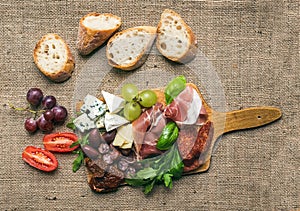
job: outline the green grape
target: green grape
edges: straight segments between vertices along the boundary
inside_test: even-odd
[[[121,95],[125,100],[129,102],[133,100],[132,99],[138,94],[138,88],[133,84],[127,84],[123,85],[123,86],[121,90]]]
[[[124,108],[124,115],[127,120],[132,121],[138,118],[140,115],[142,111],[140,105],[136,102],[132,102],[134,101],[127,103],[126,104]]]
[[[139,102],[141,106],[142,104],[142,106],[147,108],[153,106],[157,101],[157,96],[154,91],[150,90],[146,90],[142,91],[139,95],[139,99],[140,100]]]

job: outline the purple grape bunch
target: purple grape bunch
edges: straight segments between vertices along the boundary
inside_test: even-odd
[[[33,109],[42,111],[41,115],[36,118],[38,119],[31,118],[27,118],[25,121],[24,126],[27,131],[31,133],[35,132],[39,129],[44,132],[49,132],[53,130],[56,123],[57,124],[62,124],[67,118],[68,114],[67,109],[63,106],[57,104],[57,101],[55,97],[51,95],[44,96],[44,95],[41,89],[37,88],[32,88],[28,90],[26,97],[27,100],[32,107]],[[40,112],[36,112],[37,115]]]

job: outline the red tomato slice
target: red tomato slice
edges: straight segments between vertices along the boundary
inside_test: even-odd
[[[46,149],[53,152],[70,152],[74,150],[79,147],[79,145],[73,146],[75,147],[70,148],[71,144],[72,144],[78,140],[78,136],[77,138],[76,134],[67,132],[63,133],[57,132],[59,133],[46,134],[43,139],[43,143],[45,148]]]
[[[22,154],[22,158],[25,162],[34,167],[40,170],[48,172],[55,170],[58,166],[58,162],[55,156],[50,152],[44,149],[38,148],[33,146],[30,146],[26,147]]]

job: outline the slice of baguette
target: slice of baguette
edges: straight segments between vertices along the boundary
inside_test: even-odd
[[[191,29],[184,21],[179,14],[170,9],[166,9],[161,15],[161,18],[157,30],[157,37],[156,46],[160,53],[167,58],[173,61],[180,63],[186,63],[192,60],[196,56],[197,50],[197,44],[196,37]]]
[[[148,26],[139,26],[124,30],[115,34],[108,42],[106,51],[106,55],[108,59],[108,63],[112,66],[124,70],[132,70],[137,68],[141,66],[146,60],[156,37],[156,27]]]
[[[81,18],[79,25],[77,41],[77,49],[81,55],[87,55],[102,45],[121,25],[121,18],[115,15],[107,13],[101,14],[93,12],[95,13],[90,13]]]
[[[71,75],[75,67],[75,62],[72,54],[67,44],[59,35],[52,33],[45,35],[40,39],[36,45],[33,53],[34,61],[39,70],[47,77],[51,80],[55,82],[62,82],[68,79]]]

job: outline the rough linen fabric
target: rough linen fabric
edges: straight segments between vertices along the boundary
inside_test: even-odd
[[[239,210],[300,210],[299,185],[299,63],[299,1],[158,1],[117,0],[93,1],[72,0],[52,1],[41,0],[23,1],[8,0],[0,2],[0,72],[1,76],[0,89],[0,210],[7,210]],[[80,96],[75,91],[80,90],[80,84],[85,84],[87,91],[104,89],[112,91],[125,80],[138,79],[137,83],[150,85],[156,81],[163,84],[168,82],[170,72],[176,75],[184,73],[188,78],[197,82],[209,102],[213,102],[214,93],[208,93],[205,83],[201,83],[194,75],[201,76],[201,80],[209,85],[218,83],[222,85],[226,103],[222,109],[228,111],[257,106],[274,106],[282,109],[283,115],[279,121],[264,127],[230,133],[223,136],[213,154],[211,166],[208,172],[185,177],[175,182],[172,191],[160,186],[156,187],[151,195],[144,196],[140,188],[122,187],[117,192],[105,194],[94,194],[87,185],[85,168],[81,168],[77,173],[72,173],[72,162],[76,157],[72,154],[56,154],[59,162],[59,168],[54,173],[45,173],[32,168],[21,160],[21,153],[27,145],[42,147],[43,133],[39,132],[30,136],[23,128],[24,119],[31,114],[11,110],[6,104],[11,103],[19,107],[26,106],[25,94],[30,87],[39,87],[47,94],[56,96],[59,104],[66,106],[70,112],[70,119],[74,114],[74,96]],[[112,13],[121,17],[123,21],[121,29],[142,25],[156,25],[164,8],[171,8],[178,12],[192,28],[197,36],[199,47],[204,57],[214,69],[218,77],[210,78],[199,70],[176,65],[157,55],[151,55],[143,67],[135,72],[128,73],[108,68],[102,49],[91,56],[81,58],[76,49],[76,42],[79,19],[88,12]],[[51,82],[39,73],[33,62],[32,53],[36,43],[45,33],[56,32],[68,42],[76,60],[76,67],[71,80],[58,84]],[[160,72],[160,77],[154,75],[146,76],[142,71],[148,72],[152,69]],[[70,131],[64,126],[59,126],[54,131]],[[92,73],[90,77],[82,77],[87,69]],[[96,78],[93,76],[99,76],[99,87],[94,85]],[[97,63],[97,56],[101,57]]]

